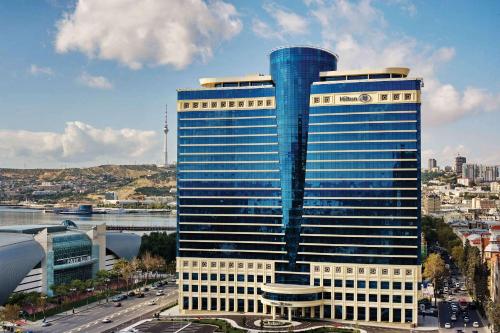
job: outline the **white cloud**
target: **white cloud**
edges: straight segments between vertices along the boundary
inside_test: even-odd
[[[267,14],[271,16],[274,22],[273,26],[259,19],[255,18],[253,20],[253,30],[258,36],[269,39],[278,39],[283,40],[286,36],[307,34],[308,30],[308,23],[307,19],[295,13],[273,3],[266,3],[263,7]]]
[[[31,64],[31,65],[28,71],[29,71],[29,73],[35,76],[40,75],[46,75],[50,76],[54,75],[54,71],[49,67],[46,67],[38,66],[35,64]]]
[[[116,60],[132,69],[138,69],[145,65],[169,65],[179,69],[189,65],[196,57],[206,61],[213,55],[213,49],[223,41],[231,39],[241,31],[242,25],[239,15],[234,6],[221,0],[206,2],[199,0],[112,0],[108,1],[96,0],[79,0],[73,12],[67,13],[57,24],[58,31],[55,43],[57,52],[64,53],[71,51],[79,51],[91,58],[110,60]]]
[[[453,59],[456,51],[451,47],[436,48],[420,41],[415,38],[390,29],[384,17],[384,13],[375,7],[370,0],[349,1],[345,0],[330,1],[322,0],[307,0],[312,15],[319,23],[322,29],[322,37],[324,46],[335,51],[340,55],[339,68],[345,69],[399,66],[410,67],[412,76],[423,77],[425,86],[422,90],[423,96],[423,124],[427,126],[437,126],[452,122],[464,117],[474,114],[491,111],[500,111],[500,93],[494,93],[471,86],[461,90],[450,83],[444,83],[439,79],[438,74],[439,67]],[[395,0],[392,2],[405,10],[415,13],[417,8],[407,9],[408,1]]]
[[[134,161],[153,162],[161,147],[159,134],[153,131],[148,131],[126,128],[122,129],[102,128],[96,128],[90,125],[77,121],[67,122],[63,133],[49,132],[39,132],[20,130],[0,130],[0,154],[3,158],[3,162],[9,161],[11,163],[28,160],[34,165],[59,165],[56,163],[98,163],[104,161],[115,163],[130,163]]]
[[[79,76],[78,80],[80,83],[86,86],[91,88],[108,90],[113,88],[113,84],[106,78],[102,76],[93,76],[85,72],[84,72]]]

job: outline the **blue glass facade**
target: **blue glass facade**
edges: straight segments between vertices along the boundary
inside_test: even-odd
[[[271,284],[324,286],[327,294],[334,292],[338,285],[319,275],[323,271],[332,274],[368,274],[391,275],[390,279],[404,285],[410,284],[412,298],[419,275],[420,256],[420,80],[396,73],[345,75],[343,80],[331,75],[337,68],[337,57],[329,51],[308,47],[291,47],[274,50],[270,55],[270,77],[261,77],[262,85],[245,78],[238,82],[217,82],[202,89],[178,90],[178,268],[180,275],[180,303],[185,310],[202,310],[266,312],[266,307],[259,300],[292,301],[297,297],[273,292],[262,293],[259,288]],[[326,302],[317,313],[346,316],[346,307],[315,291],[299,301]],[[373,320],[372,308],[368,302],[359,309],[367,309],[359,318]],[[380,280],[367,282],[350,280],[360,291],[367,285],[379,285]],[[358,293],[357,300],[381,298],[377,295],[370,297]],[[376,319],[385,318],[384,311],[376,307]],[[303,312],[315,316],[315,308]],[[205,273],[213,279],[198,279]],[[248,299],[248,289],[255,298]],[[263,269],[262,274],[253,263]]]

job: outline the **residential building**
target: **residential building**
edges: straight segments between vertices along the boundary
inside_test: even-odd
[[[201,89],[178,89],[178,193],[177,217],[178,241],[177,268],[179,276],[179,305],[181,313],[243,312],[276,316],[398,323],[404,325],[417,322],[418,285],[421,280],[420,171],[420,96],[421,79],[409,78],[407,68],[337,71],[337,55],[325,50],[309,47],[287,47],[274,50],[270,55],[270,75],[200,79]]]
[[[432,158],[431,157],[428,161],[428,170],[431,171],[436,168],[437,168],[437,163],[436,159]]]
[[[439,196],[434,194],[428,194],[430,195],[425,195],[423,198],[423,210],[424,214],[431,214],[439,212],[441,208],[441,200]]]
[[[466,164],[466,157],[458,155],[455,159],[455,169],[457,176],[457,178],[461,178],[462,176],[462,166],[465,162]]]
[[[491,192],[498,193],[500,193],[500,182],[493,182],[490,184],[490,188]]]

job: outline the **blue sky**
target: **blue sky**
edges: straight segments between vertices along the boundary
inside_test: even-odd
[[[457,153],[467,156],[470,161],[500,164],[500,1],[494,1],[338,1],[330,0],[274,1],[129,0],[115,1],[89,0],[70,1],[54,0],[40,1],[19,0],[0,2],[0,156],[0,167],[54,167],[87,166],[105,163],[161,163],[163,113],[165,104],[169,105],[170,140],[169,155],[175,158],[175,101],[177,88],[197,87],[199,76],[227,76],[268,71],[268,52],[275,47],[290,44],[304,44],[326,47],[339,54],[339,69],[397,66],[410,66],[413,75],[424,78],[423,127],[423,161],[436,156],[440,165],[449,164]]]

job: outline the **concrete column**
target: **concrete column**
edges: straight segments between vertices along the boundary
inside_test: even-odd
[[[320,305],[320,318],[323,319],[324,319],[324,305]]]
[[[276,307],[271,305],[271,309],[272,319],[275,320],[276,318]]]
[[[265,304],[263,304],[262,309],[263,314],[266,314],[267,312],[267,305]]]
[[[304,307],[302,307],[302,317],[305,317],[306,313],[306,308]]]
[[[315,318],[315,307],[313,306],[309,307],[311,308],[311,318]]]
[[[285,312],[285,310],[283,306],[281,306],[280,311],[281,316],[284,316]]]
[[[288,320],[291,321],[292,321],[292,308],[290,307],[288,307]]]

